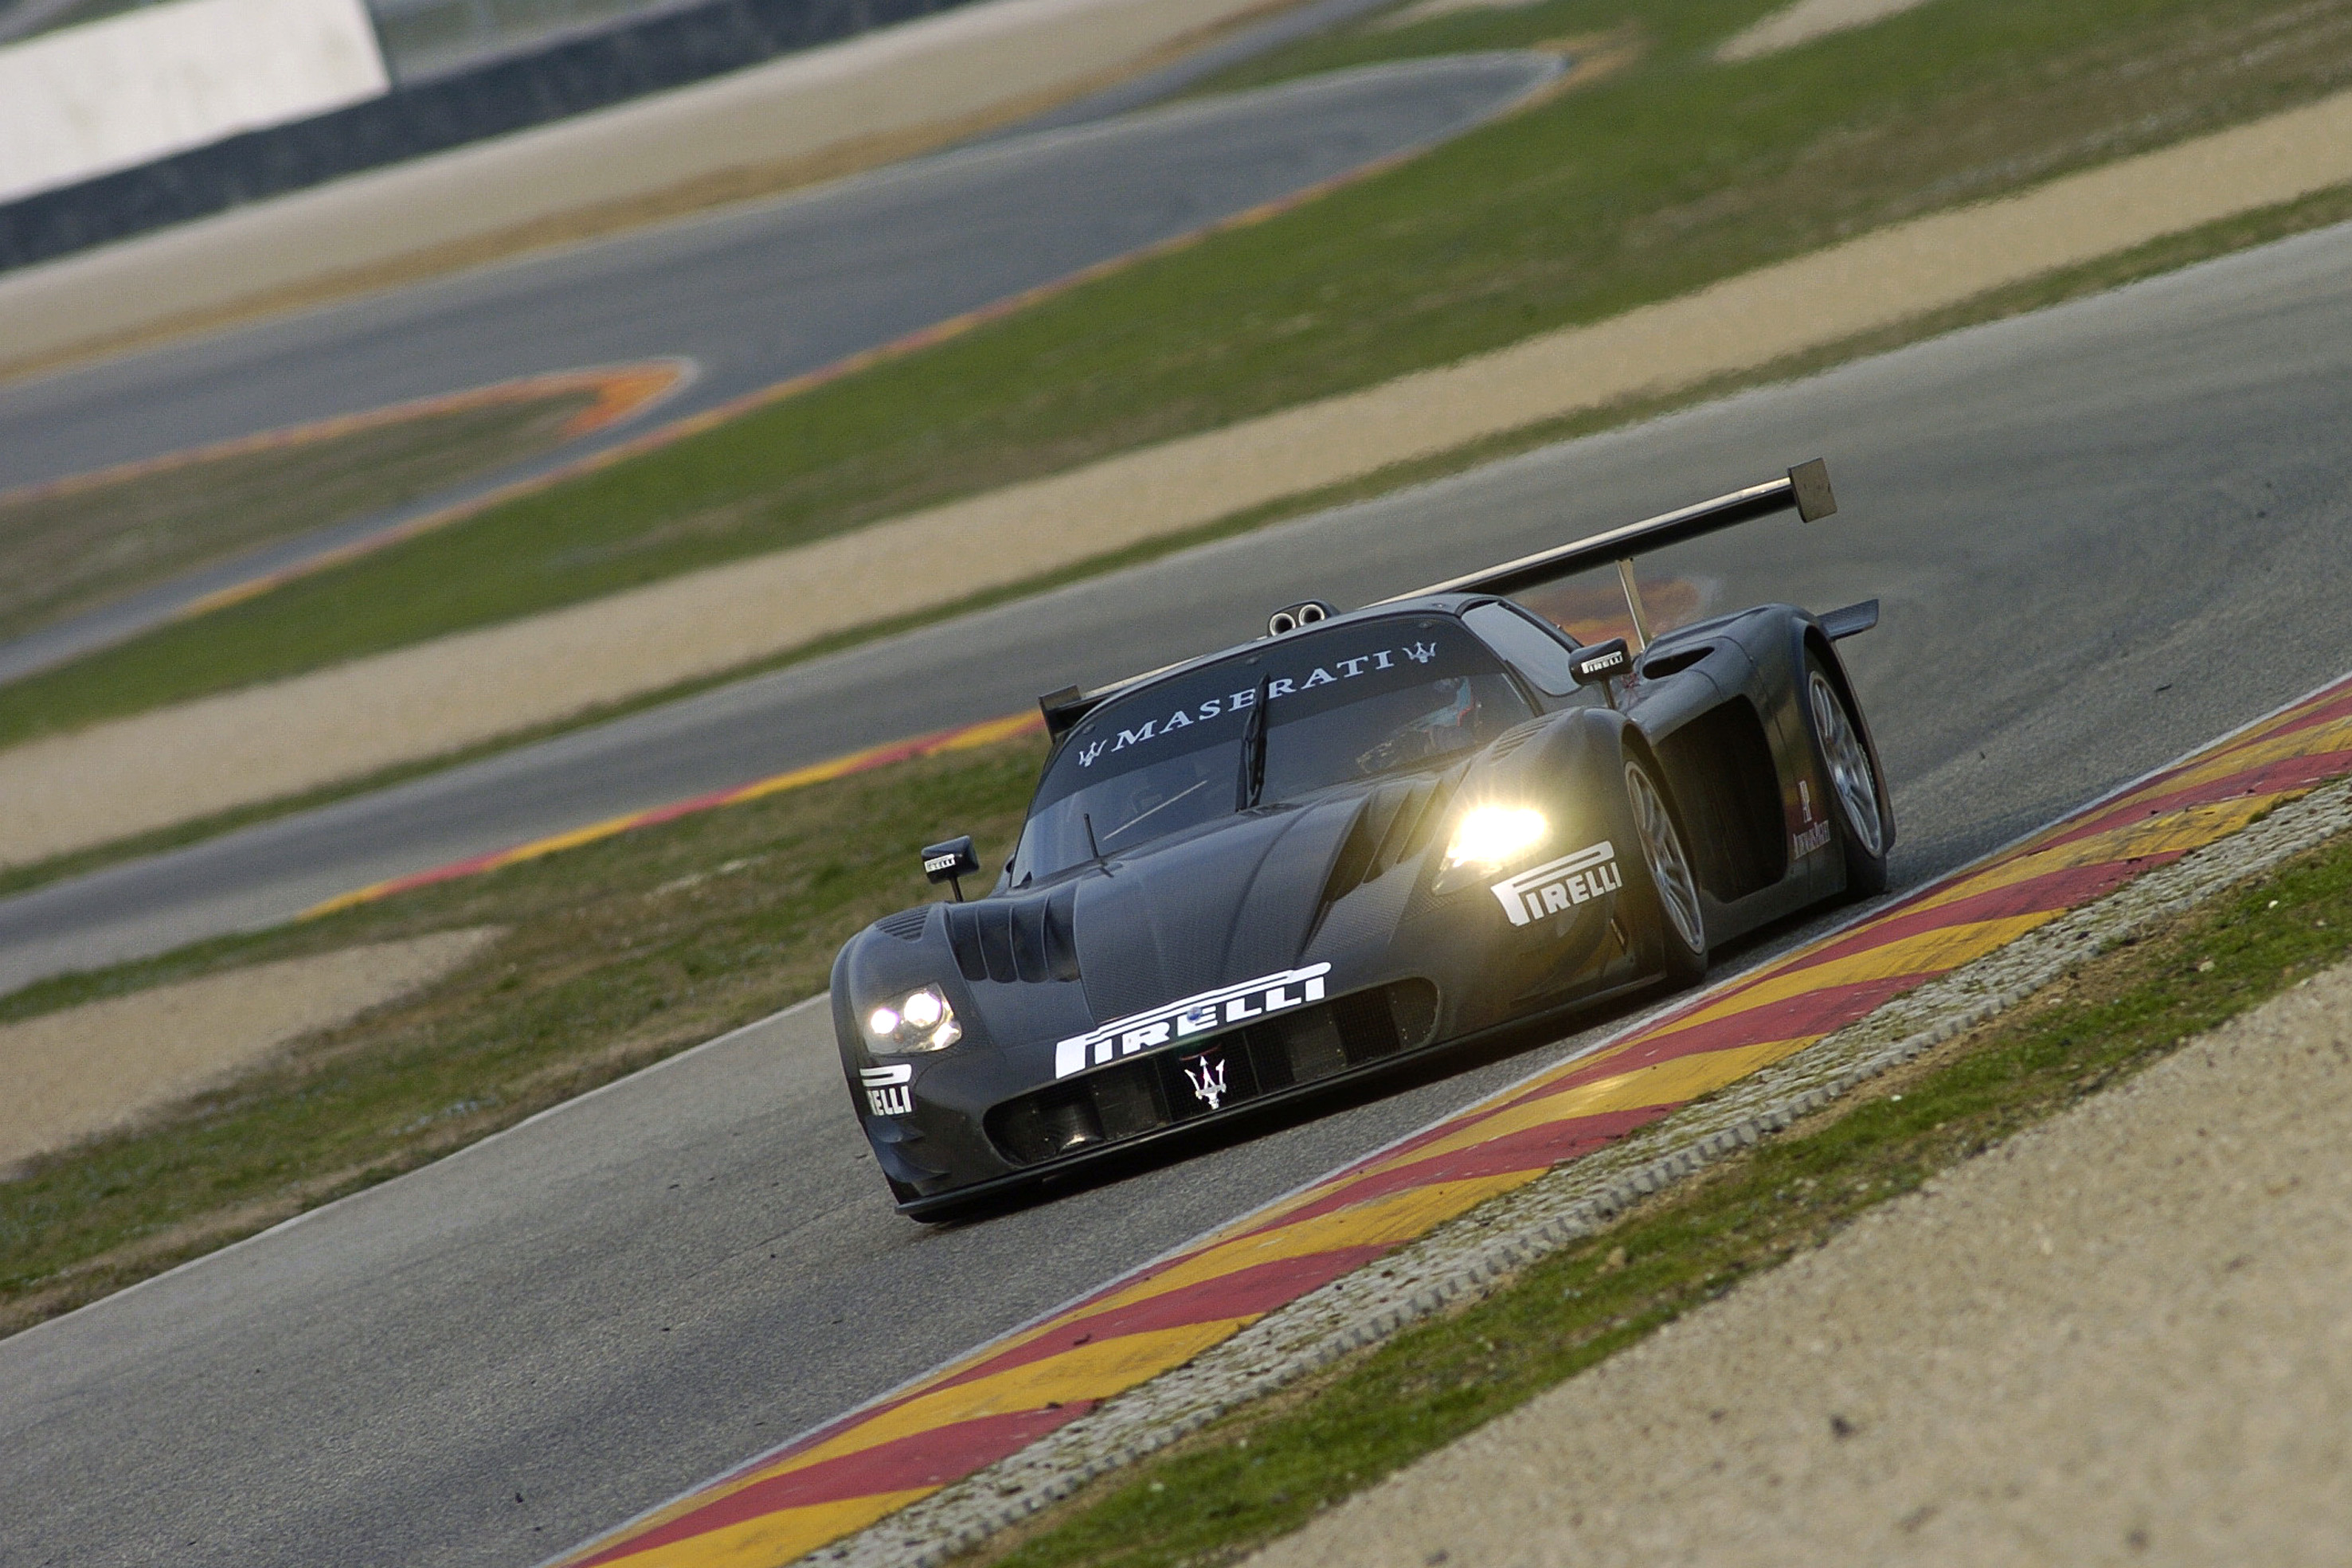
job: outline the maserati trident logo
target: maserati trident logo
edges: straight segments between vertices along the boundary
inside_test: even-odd
[[[1223,1059],[1203,1056],[1195,1061],[1181,1064],[1196,1098],[1203,1102],[1211,1111],[1217,1110],[1227,1090],[1226,1062]]]

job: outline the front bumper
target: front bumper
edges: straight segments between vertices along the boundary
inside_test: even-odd
[[[909,1116],[865,1118],[867,1134],[905,1213],[919,1218],[1007,1190],[1031,1186],[1105,1156],[1197,1132],[1207,1124],[1265,1109],[1554,1012],[1589,1005],[1645,984],[1657,972],[1615,898],[1601,898],[1558,918],[1507,925],[1482,889],[1483,907],[1466,901],[1390,928],[1377,946],[1333,955],[1333,975],[1383,976],[1311,1006],[1138,1054],[1056,1081],[1042,1061],[1024,1071],[1005,1051],[955,1053],[924,1068]]]

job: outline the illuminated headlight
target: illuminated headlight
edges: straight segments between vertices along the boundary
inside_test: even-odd
[[[956,1043],[962,1035],[951,1006],[937,985],[925,987],[893,1002],[874,1008],[864,1021],[871,1041],[877,1051],[899,1054],[942,1050]]]
[[[1543,845],[1550,836],[1550,826],[1542,813],[1531,808],[1486,803],[1473,808],[1460,818],[1443,858],[1435,884],[1440,892],[1470,879],[1489,874],[1526,859]]]

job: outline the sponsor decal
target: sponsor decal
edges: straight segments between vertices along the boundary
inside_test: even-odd
[[[912,1110],[911,1083],[914,1070],[910,1064],[861,1068],[859,1076],[871,1113],[877,1116],[910,1114]]]
[[[1107,1023],[1087,1033],[1056,1042],[1055,1077],[1058,1079],[1147,1050],[1323,999],[1329,964],[1325,963],[1277,973],[1202,993]]]
[[[1822,848],[1830,841],[1832,828],[1828,821],[1816,819],[1811,796],[1810,780],[1800,779],[1799,783],[1800,822],[1790,837],[1790,854],[1792,859],[1800,859]]]
[[[1227,1089],[1226,1063],[1223,1057],[1204,1056],[1181,1064],[1196,1098],[1203,1102],[1211,1111],[1217,1110]]]
[[[1238,715],[1255,705],[1257,695],[1254,685],[1223,697],[1211,697],[1190,707],[1176,709],[1164,718],[1150,717],[1135,727],[1122,727],[1080,747],[1076,754],[1081,768],[1090,768],[1102,758],[1222,716]],[[1267,703],[1360,676],[1367,673],[1399,669],[1399,659],[1424,666],[1436,659],[1442,650],[1435,643],[1413,642],[1398,648],[1380,649],[1315,666],[1303,674],[1270,678],[1266,687]]]
[[[1549,915],[1562,913],[1622,887],[1622,875],[1612,842],[1604,841],[1493,884],[1490,888],[1514,926],[1528,925]]]
[[[923,862],[923,868],[927,873],[946,871],[958,865],[959,856],[953,852],[927,858]]]
[[[1617,667],[1626,663],[1626,653],[1621,649],[1613,649],[1605,653],[1578,662],[1578,673],[1588,677]]]

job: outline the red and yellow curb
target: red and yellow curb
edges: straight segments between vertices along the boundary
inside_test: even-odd
[[[0,494],[0,508],[74,496],[202,465],[268,452],[291,450],[384,427],[455,413],[584,394],[590,401],[554,433],[558,444],[567,444],[629,419],[681,390],[695,371],[688,361],[660,360],[535,375],[248,434],[26,486]],[[421,517],[197,598],[175,612],[173,619],[186,620],[251,599],[279,586],[446,525],[500,498],[528,491],[528,481]]]
[[[1043,728],[1042,716],[1034,712],[988,720],[871,747],[727,789],[604,820],[556,834],[371,884],[327,899],[302,911],[296,918],[309,919],[433,884],[484,873],[634,831],[825,782],[903,761],[989,745]]]
[[[1265,1315],[1475,1207],[1827,1037],[1890,1000],[2241,828],[2261,814],[2352,769],[2352,677],[2347,677],[2018,843],[1637,1027],[1596,1051],[1538,1074],[1228,1226],[864,1407],[755,1459],[562,1559],[568,1568],[745,1568],[785,1563],[951,1484],[1227,1338]]]
[[[616,424],[683,389],[695,372],[690,361],[664,360],[539,375],[418,400],[173,454],[120,468],[55,482],[61,486],[109,483],[173,467],[257,451],[300,445],[383,425],[476,409],[587,392],[593,401],[559,429],[558,442],[569,443]],[[547,476],[520,480],[475,497],[441,508],[191,601],[174,612],[173,620],[188,620],[253,599],[284,585],[449,525],[505,499],[524,496],[581,468],[572,463]]]
[[[0,494],[0,507],[66,497],[208,462],[300,446],[417,419],[582,393],[591,394],[593,401],[562,426],[558,435],[566,441],[614,424],[673,390],[689,372],[684,361],[658,361],[557,372],[513,380],[248,434],[26,486]]]

